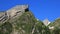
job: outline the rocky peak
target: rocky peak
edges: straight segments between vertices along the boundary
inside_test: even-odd
[[[43,20],[44,25],[46,25],[46,26],[50,24],[50,21],[48,19],[44,19],[46,20]]]
[[[26,11],[28,10],[28,5],[17,5],[8,10],[4,12],[0,12],[0,22],[4,22],[9,19],[10,19],[20,16]]]
[[[17,5],[12,8],[8,10],[7,11],[8,16],[11,17],[18,15],[22,15],[25,11],[26,9],[27,11],[28,5]]]

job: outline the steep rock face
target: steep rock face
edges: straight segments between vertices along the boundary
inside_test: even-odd
[[[28,8],[28,5],[17,5],[15,6],[10,9],[6,11],[8,16],[10,17],[8,18],[11,18],[17,15],[20,15],[24,13],[26,11],[24,10]]]
[[[16,17],[21,16],[24,12],[28,11],[28,5],[16,5],[16,6],[4,12],[0,12],[0,25],[1,25],[7,21],[9,19],[14,19]]]
[[[7,13],[5,12],[0,12],[0,25],[4,23],[8,18]]]

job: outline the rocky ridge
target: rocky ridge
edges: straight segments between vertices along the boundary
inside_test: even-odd
[[[29,9],[28,5],[18,5],[10,9],[5,12],[0,13],[0,34],[55,34],[59,33],[57,34],[60,34],[59,31],[60,33],[60,28],[59,30],[60,26],[59,28],[60,23],[59,25],[60,19],[55,20],[54,23],[50,23],[50,25],[48,20],[44,20],[44,22],[41,21],[35,18],[32,12],[30,11],[29,11],[28,7]],[[48,28],[51,27],[52,27],[53,25],[54,29],[49,28],[51,29]],[[47,24],[44,24],[45,23]],[[56,26],[56,24],[57,24],[57,25]],[[46,27],[46,25],[47,25],[47,26]],[[56,32],[57,32],[57,33],[56,33]]]

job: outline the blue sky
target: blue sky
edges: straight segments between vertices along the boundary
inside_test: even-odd
[[[47,18],[51,21],[53,21],[57,18],[60,17],[60,0],[0,0],[0,11],[5,11],[11,8],[16,5],[21,4],[28,4],[29,6],[29,8],[35,16],[37,18],[41,20],[43,20]]]

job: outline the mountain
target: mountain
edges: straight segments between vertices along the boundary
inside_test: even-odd
[[[1,16],[0,21],[1,19],[0,24],[0,34],[56,34],[56,32],[59,34],[60,34],[59,31],[60,33],[60,29],[58,28],[60,25],[59,21],[60,23],[60,19],[56,19],[53,23],[49,23],[51,22],[47,19],[46,18],[43,22],[40,20],[35,18],[33,14],[29,9],[28,5],[17,5],[15,6],[10,9],[6,11],[1,13],[0,11],[0,18]],[[51,29],[53,25],[54,29]]]
[[[58,27],[60,27],[60,18],[57,19],[53,22],[49,25],[51,26]]]
[[[5,14],[2,15],[6,15],[4,17],[6,17],[6,21],[4,23],[2,22],[2,24],[0,24],[0,34],[44,34],[45,33],[46,34],[47,32],[46,31],[48,31],[49,32],[48,27],[45,26],[42,21],[38,20],[34,16],[31,11],[28,10],[28,8],[25,8],[25,7],[28,7],[25,5],[18,6],[18,9],[17,6],[10,9],[5,12]],[[3,18],[3,21],[5,18]],[[7,16],[7,17],[6,16]],[[1,19],[1,18],[0,18]]]
[[[28,11],[28,5],[17,5],[8,10],[4,12],[0,12],[0,25],[1,25],[7,21],[7,20],[12,19],[18,16],[21,16],[24,12]]]
[[[60,18],[56,19],[53,23],[52,21],[49,25],[49,27],[51,34],[60,34]]]
[[[47,31],[48,31],[48,30],[44,24],[43,23],[42,21],[37,21],[37,19],[35,19],[35,18],[31,12],[25,12],[25,13],[18,17],[14,19],[9,20],[3,24],[1,26],[1,30],[0,31],[1,33],[6,34],[6,33],[9,34],[9,33],[14,34],[19,34],[17,33],[22,34],[42,34],[46,32]],[[6,29],[6,30],[5,31],[5,29]],[[1,32],[1,31],[2,31],[3,32]],[[8,32],[7,33],[7,31],[8,31]],[[43,32],[42,33],[42,31],[43,31]],[[47,29],[47,30],[46,30],[46,29]]]
[[[42,29],[46,28],[45,27],[45,25],[41,22],[43,21],[37,21],[37,20],[30,11],[28,11],[24,13],[20,16],[16,17],[17,18],[7,20],[5,23],[0,26],[0,34],[41,34],[42,33]],[[45,31],[46,31],[46,30],[45,29]]]

